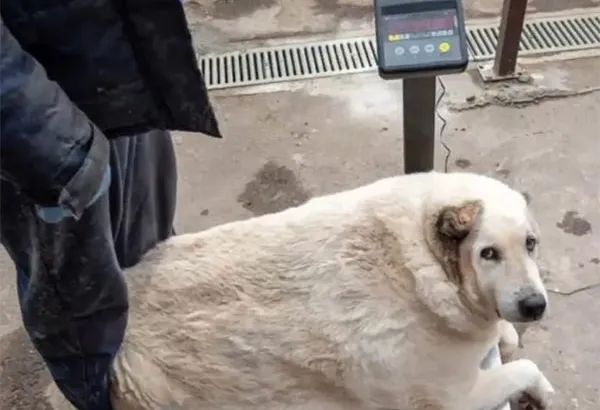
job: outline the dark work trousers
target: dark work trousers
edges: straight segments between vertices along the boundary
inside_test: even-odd
[[[55,381],[64,394],[78,409],[93,410],[110,410],[107,376],[113,359],[122,342],[127,322],[128,304],[127,290],[121,269],[136,264],[146,251],[172,234],[176,199],[176,185],[177,179],[175,155],[170,135],[163,131],[153,131],[145,134],[111,140],[111,166],[112,178],[109,192],[88,208],[79,221],[67,218],[55,224],[48,224],[39,219],[32,204],[8,183],[2,182],[0,195],[1,240],[16,265],[18,293],[24,325],[34,345],[45,361]]]

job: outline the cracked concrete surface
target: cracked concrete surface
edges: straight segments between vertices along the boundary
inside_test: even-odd
[[[600,94],[600,57],[560,61],[537,60],[524,66],[531,78],[520,83],[484,85],[473,72],[441,78],[447,90],[439,110],[448,123],[442,139],[450,148],[449,168],[494,175],[527,194],[543,231],[543,267],[552,302],[548,318],[525,333],[522,355],[534,359],[554,384],[558,393],[554,409],[594,410],[600,407],[600,346],[597,335],[600,330],[600,240]],[[219,92],[212,94],[225,137],[222,141],[180,132],[174,135],[179,161],[179,206],[176,225],[179,231],[195,231],[236,219],[272,212],[303,202],[312,196],[349,188],[402,171],[401,82],[384,82],[373,73]],[[48,409],[43,393],[50,380],[21,327],[14,290],[14,270],[3,251],[0,263],[0,410]],[[196,1],[208,13],[218,13],[220,21],[234,21],[244,26],[277,6],[297,7],[297,14],[287,11],[292,32],[313,17],[312,2],[260,1],[224,1],[215,12],[211,1]],[[484,14],[500,4],[500,0],[464,2]],[[311,23],[311,31],[330,16],[334,2],[320,1],[323,14]],[[545,10],[567,4],[559,1],[530,1],[532,7]],[[195,31],[205,44],[210,41],[209,32],[219,25],[212,19],[202,32]],[[598,5],[598,1],[572,1],[575,6]],[[437,157],[438,170],[443,167],[444,151],[440,148]],[[364,6],[366,2],[355,0],[337,2]],[[234,27],[229,34],[250,35]],[[240,10],[228,9],[228,4],[237,4]],[[336,31],[346,23],[336,23]],[[357,27],[361,19],[353,19]]]
[[[522,108],[534,104],[538,104],[545,100],[562,99],[585,95],[591,93],[600,92],[600,86],[598,86],[576,90],[560,89],[535,85],[526,87],[508,84],[502,84],[499,88],[487,90],[478,97],[472,96],[467,97],[464,102],[456,102],[449,104],[448,108],[452,111],[458,112],[482,108],[491,105],[515,107]]]

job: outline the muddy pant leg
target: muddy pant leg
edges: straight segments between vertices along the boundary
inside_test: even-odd
[[[106,376],[113,358],[122,341],[127,319],[127,289],[114,251],[109,212],[109,196],[105,195],[86,211],[80,221],[65,219],[55,224],[47,224],[38,217],[34,208],[28,201],[10,187],[2,184],[2,241],[16,265],[18,291],[24,325],[34,345],[45,361],[56,383],[68,399],[79,409],[102,410],[109,409],[107,382]]]
[[[135,264],[146,250],[171,234],[175,202],[176,171],[173,151],[169,135],[163,132],[155,132],[134,137],[119,139],[111,142],[111,162],[112,178],[110,191],[89,208],[80,220],[65,219],[55,224],[48,224],[39,219],[32,204],[8,183],[2,182],[1,209],[1,224],[2,242],[16,265],[18,289],[24,325],[34,345],[46,362],[55,381],[67,398],[79,409],[94,410],[110,410],[107,378],[113,358],[121,344],[126,326],[128,302],[126,285],[120,267]]]

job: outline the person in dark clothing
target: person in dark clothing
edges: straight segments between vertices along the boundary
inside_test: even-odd
[[[121,344],[127,323],[128,299],[122,269],[136,264],[147,250],[173,233],[177,176],[174,150],[168,130],[188,130],[221,137],[196,60],[181,3],[175,0],[138,1],[84,0],[3,0],[0,4],[0,85],[1,159],[0,224],[1,241],[16,266],[18,294],[24,326],[63,394],[77,409],[110,410],[108,376],[113,358]]]

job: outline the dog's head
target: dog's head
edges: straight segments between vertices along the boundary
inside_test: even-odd
[[[487,315],[495,315],[510,322],[525,322],[536,321],[542,318],[547,306],[547,293],[542,281],[536,260],[538,251],[539,237],[539,230],[529,210],[526,199],[515,191],[499,192],[513,197],[467,200],[452,206],[444,206],[437,212],[433,222],[432,233],[432,248],[440,260],[447,275],[460,289],[462,294],[473,307],[484,310]]]

